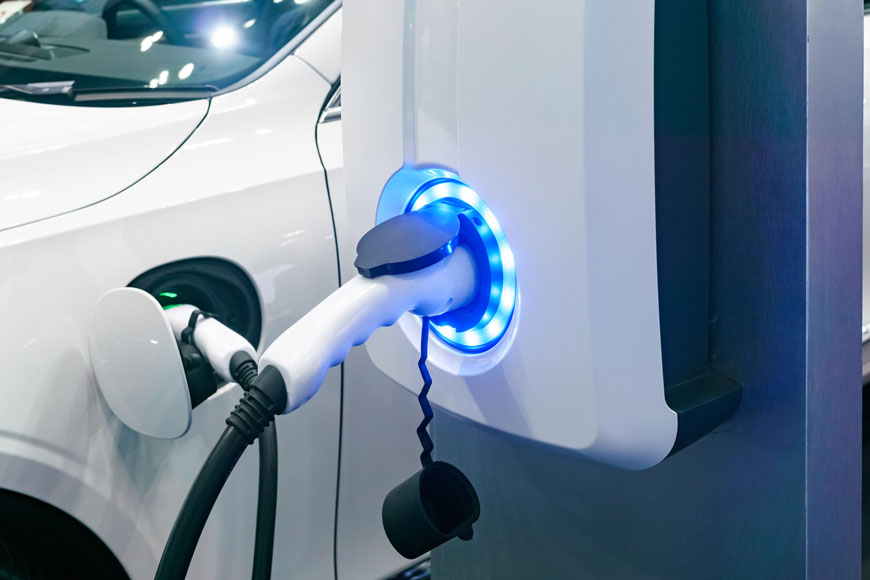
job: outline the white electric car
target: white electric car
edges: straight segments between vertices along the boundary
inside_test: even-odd
[[[0,383],[0,577],[152,578],[165,542],[185,494],[241,392],[231,384],[195,409],[190,432],[175,440],[150,439],[120,424],[97,392],[88,358],[88,328],[95,301],[109,289],[130,285],[211,311],[262,349],[335,288],[353,267],[337,261],[336,225],[343,217],[333,215],[329,192],[343,195],[339,93],[341,1],[321,0],[5,0],[0,3]],[[344,399],[341,369],[331,370],[319,397],[289,419],[278,422],[280,482],[273,578],[374,580],[402,572],[410,563],[391,550],[380,524],[380,502],[389,489],[417,469],[416,403],[356,352],[346,364],[356,364],[354,389],[372,389],[365,404]],[[230,479],[208,523],[191,567],[190,578],[243,578],[250,575],[257,483],[257,454],[248,453]]]

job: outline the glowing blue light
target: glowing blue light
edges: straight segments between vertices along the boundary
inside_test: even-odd
[[[418,210],[436,201],[446,201],[468,209],[478,225],[482,243],[487,255],[491,286],[486,307],[478,320],[469,328],[460,331],[448,324],[432,320],[432,330],[440,339],[458,350],[468,353],[483,352],[495,346],[504,335],[511,321],[516,305],[516,278],[514,257],[503,231],[494,214],[476,192],[460,180],[458,176],[446,170],[432,168],[420,169],[405,167],[392,176],[383,190],[378,208],[377,219],[378,224],[398,214]]]

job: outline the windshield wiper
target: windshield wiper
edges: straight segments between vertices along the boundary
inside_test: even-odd
[[[16,92],[30,97],[50,99],[60,97],[64,97],[75,102],[121,101],[144,100],[174,101],[207,98],[213,95],[219,89],[211,85],[171,86],[161,86],[152,87],[148,85],[136,86],[116,86],[79,89],[75,87],[75,81],[58,81],[37,83],[0,85],[0,95],[4,92]]]
[[[55,96],[59,95],[70,96],[73,89],[74,81],[59,81],[57,82],[29,83],[30,84],[8,84],[0,85],[0,92],[6,92],[11,91],[21,93],[30,96]]]
[[[142,87],[130,86],[93,88],[83,89],[73,89],[72,96],[73,101],[77,102],[123,100],[153,100],[168,101],[207,98],[213,95],[219,89],[211,85],[195,85],[179,87],[175,86],[163,86],[151,87],[144,84]]]

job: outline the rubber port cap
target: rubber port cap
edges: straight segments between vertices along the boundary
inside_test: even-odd
[[[476,522],[480,514],[479,500],[473,485],[461,471],[449,463],[437,461],[425,467],[396,487],[386,496],[382,509],[382,520],[385,532],[392,546],[406,559],[414,559],[456,537],[469,541],[473,534],[472,524]]]
[[[368,278],[414,272],[435,264],[451,254],[458,243],[460,224],[455,208],[442,204],[437,204],[418,211],[399,215],[376,226],[364,235],[357,246],[357,257],[354,264],[360,274]]]

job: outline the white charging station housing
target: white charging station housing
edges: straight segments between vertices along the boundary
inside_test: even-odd
[[[488,0],[465,2],[415,2],[411,0],[378,0],[376,11],[372,2],[347,3],[343,36],[343,135],[350,235],[356,240],[386,214],[403,211],[394,193],[384,194],[386,184],[400,172],[449,172],[477,192],[497,218],[514,254],[518,291],[516,312],[500,344],[482,353],[464,353],[434,336],[430,348],[434,382],[429,399],[441,408],[494,429],[576,452],[590,460],[638,470],[661,462],[674,449],[678,436],[678,414],[666,404],[662,365],[656,259],[653,69],[654,3],[565,1],[554,4],[547,18],[534,18],[519,3]],[[416,366],[420,321],[407,313],[398,326],[378,331],[365,345],[375,365],[405,387],[418,392],[421,382]]]

